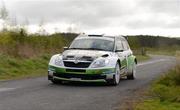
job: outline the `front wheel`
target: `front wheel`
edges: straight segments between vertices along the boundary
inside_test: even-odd
[[[107,81],[108,84],[113,85],[118,85],[120,81],[120,68],[118,63],[117,62],[115,69],[115,73],[113,77],[113,79]]]
[[[63,82],[61,80],[51,79],[50,81],[54,84],[59,84]]]
[[[135,80],[136,68],[136,63],[134,62],[132,66],[132,71],[128,76],[127,74],[127,79],[133,80],[134,78]]]

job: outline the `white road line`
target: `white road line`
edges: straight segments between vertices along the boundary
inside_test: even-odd
[[[141,63],[136,66],[141,66],[149,64],[151,64],[163,61],[167,61],[167,59],[161,59],[157,60],[148,62]]]
[[[9,91],[11,91],[17,88],[0,88],[0,92]]]

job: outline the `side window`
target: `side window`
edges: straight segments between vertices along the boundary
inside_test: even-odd
[[[118,40],[116,46],[117,46],[117,50],[124,50],[121,40]]]
[[[128,50],[130,47],[127,41],[126,42]]]
[[[122,42],[124,49],[124,50],[128,50],[129,48],[129,47],[126,41],[124,39]]]

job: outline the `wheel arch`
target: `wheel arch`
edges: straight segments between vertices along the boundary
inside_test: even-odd
[[[137,60],[135,56],[134,62],[135,60],[136,65],[137,64]]]
[[[134,63],[137,64],[137,61],[136,56],[132,55],[129,57],[128,58],[128,66],[127,64],[128,73],[132,71],[132,68]]]
[[[130,57],[132,64],[134,61],[137,65],[137,60],[136,56],[132,55],[131,59]]]
[[[120,67],[121,67],[121,62],[119,58],[117,61],[118,62]]]

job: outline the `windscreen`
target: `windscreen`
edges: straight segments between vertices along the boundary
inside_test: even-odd
[[[114,47],[114,39],[104,39],[100,38],[102,39],[94,38],[87,38],[85,39],[78,39],[74,40],[70,46],[70,49],[78,49],[97,50],[109,51],[113,51]]]

